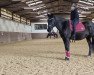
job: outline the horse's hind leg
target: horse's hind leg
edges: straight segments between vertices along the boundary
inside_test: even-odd
[[[94,37],[92,37],[92,50],[94,53]]]
[[[89,56],[91,56],[92,46],[91,36],[90,38],[89,36],[86,38],[88,43],[89,49],[88,57]]]

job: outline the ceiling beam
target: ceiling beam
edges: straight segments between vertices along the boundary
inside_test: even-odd
[[[31,7],[43,4],[49,4],[50,3],[60,1],[58,0],[52,0],[48,1],[44,1],[41,3],[39,3],[35,5],[31,5]],[[35,1],[28,3],[28,1],[26,2],[28,5],[34,3],[38,2],[40,1]]]
[[[6,8],[21,8],[27,6],[25,3],[20,3],[22,2],[19,3],[10,5],[5,7]]]
[[[17,13],[21,11],[21,12],[25,9],[21,8],[19,9],[11,12],[16,13]]]
[[[55,0],[58,1],[59,4],[55,5],[52,3],[50,2],[56,2],[54,1],[48,2],[44,2],[39,5],[41,6],[41,8],[36,10],[36,11],[48,9],[53,7],[64,6],[71,6],[71,3],[68,2],[66,3],[67,2],[63,3],[59,2],[59,0]],[[31,9],[33,7],[38,8],[40,6],[35,5],[33,6],[32,4]],[[45,5],[45,7],[43,6],[40,5],[42,4],[44,3]],[[51,5],[53,6],[49,6],[48,8],[48,4]],[[61,3],[61,4],[60,5],[60,3]],[[54,5],[52,5],[52,4],[53,4]]]
[[[44,1],[45,4],[55,2],[60,1],[58,0],[50,0],[47,2]]]
[[[74,3],[78,3],[80,1],[78,0],[64,0],[62,1],[66,1]]]
[[[54,7],[51,8],[51,7],[48,9],[48,13],[55,12],[65,13],[66,12],[70,12],[70,7],[62,7],[61,9],[61,6],[58,10],[58,6],[56,7],[55,8],[53,12],[53,9]],[[41,11],[39,15],[46,14],[47,12],[45,12]],[[66,8],[66,9],[65,10],[65,8]]]
[[[0,8],[2,8],[3,6],[3,8],[10,5],[20,3],[20,1],[4,1],[6,2],[1,2],[0,4]]]
[[[34,13],[37,13],[31,10],[24,10],[24,8],[21,12],[21,10],[16,12],[16,13],[20,14],[23,13],[21,14],[26,13],[30,12],[28,13],[32,12],[31,13],[33,12]]]
[[[13,1],[17,1],[26,2],[28,0],[11,0]]]
[[[65,6],[70,7],[70,5],[68,6],[63,4],[61,5],[55,5],[47,7],[46,7],[36,10],[39,11],[43,10],[48,9],[46,10],[50,9],[62,6],[63,7],[67,7]]]
[[[31,16],[37,16],[36,12],[28,12],[24,13],[19,13],[21,14],[17,13],[21,16],[28,16],[26,15]]]
[[[12,1],[10,0],[0,0],[0,4],[2,2],[8,1]]]
[[[39,21],[39,19],[37,18],[31,17],[27,17],[27,19],[30,19],[32,21]]]

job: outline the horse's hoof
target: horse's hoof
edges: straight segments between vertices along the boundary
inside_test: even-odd
[[[66,59],[64,60],[69,61],[69,58],[67,57],[64,58]]]
[[[91,53],[90,53],[87,55],[91,57]]]
[[[91,54],[88,54],[88,57],[91,57]]]

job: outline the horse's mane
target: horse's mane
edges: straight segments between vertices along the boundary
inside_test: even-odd
[[[56,17],[61,20],[61,19],[64,20],[66,19],[62,16],[54,15],[54,17]]]
[[[64,18],[61,16],[55,16],[54,14],[54,17],[59,24],[57,25],[61,28],[64,29],[69,28],[69,20]]]
[[[60,16],[56,16],[54,15],[55,18],[59,21],[65,21],[68,20]]]

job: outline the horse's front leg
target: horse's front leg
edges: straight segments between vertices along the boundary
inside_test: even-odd
[[[51,36],[50,34],[50,38],[51,40]]]
[[[65,54],[66,52],[65,60],[69,60],[70,56],[70,40],[67,36],[67,38],[63,38],[64,43],[65,47]]]
[[[88,57],[89,56],[91,56],[92,48],[92,44],[91,37],[88,37],[86,38],[88,43],[89,49]]]
[[[55,40],[56,37],[56,36],[57,35],[53,34]]]
[[[47,34],[47,39],[49,36],[49,34]]]

